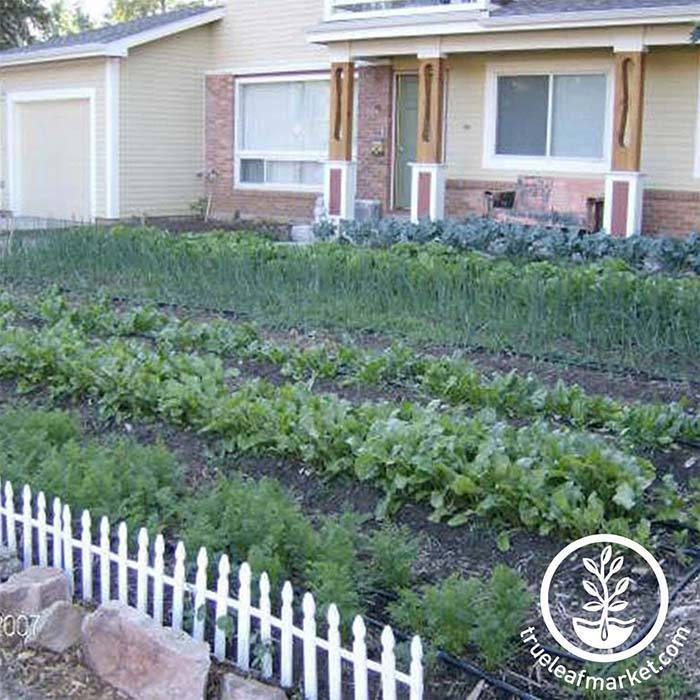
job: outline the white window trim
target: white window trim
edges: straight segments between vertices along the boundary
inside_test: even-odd
[[[21,172],[21,163],[16,159],[15,148],[16,129],[19,124],[19,116],[16,109],[17,105],[22,103],[45,102],[71,100],[88,100],[90,113],[90,207],[91,219],[95,220],[97,216],[97,150],[96,139],[97,135],[96,114],[96,88],[68,88],[66,89],[21,91],[7,93],[7,116],[6,127],[8,170],[9,198],[9,208],[17,215],[22,215],[19,205],[19,184]]]
[[[273,183],[249,183],[241,181],[241,160],[258,159],[277,161],[294,161],[317,162],[322,165],[327,161],[327,150],[323,152],[304,152],[300,153],[250,150],[245,150],[241,148],[242,137],[243,109],[241,89],[243,85],[266,83],[280,83],[322,81],[330,81],[330,72],[309,74],[299,73],[240,77],[235,79],[234,170],[234,187],[238,190],[292,192],[321,194],[323,190],[323,183],[316,185]]]
[[[612,155],[611,151],[612,139],[612,112],[614,88],[614,77],[611,60],[598,60],[578,61],[534,62],[524,66],[514,63],[488,64],[486,70],[484,121],[484,138],[483,167],[488,170],[503,170],[600,174],[610,171]],[[502,76],[524,75],[590,75],[593,74],[605,74],[607,83],[605,114],[604,143],[603,158],[572,158],[553,156],[526,156],[504,155],[496,153],[496,142],[498,107],[498,78]],[[554,81],[550,79],[549,122],[551,126],[552,97],[551,92]],[[549,151],[551,134],[551,127],[547,135]]]

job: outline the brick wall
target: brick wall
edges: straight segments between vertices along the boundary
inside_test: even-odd
[[[357,146],[358,151],[357,198],[378,200],[382,202],[384,213],[389,210],[391,197],[392,129],[393,89],[393,70],[391,66],[370,66],[359,69],[358,94]],[[382,144],[381,152],[373,153],[373,148]]]
[[[214,169],[218,174],[212,186],[213,198],[212,211],[215,217],[228,219],[235,217],[272,219],[286,221],[311,221],[317,195],[306,193],[291,193],[262,190],[235,190],[234,185],[234,113],[235,81],[232,75],[208,75],[206,81],[206,156],[207,170]]]
[[[700,230],[700,192],[674,191],[669,190],[647,189],[644,195],[643,224],[644,232],[649,235],[661,235],[684,236],[694,231]]]
[[[604,193],[604,182],[602,178],[598,180],[582,180],[567,178],[549,178],[530,176],[522,176],[515,182],[472,180],[448,180],[446,195],[446,216],[451,217],[462,217],[472,214],[485,215],[488,209],[484,192],[515,191],[516,197],[514,209],[493,209],[493,215],[503,219],[512,219],[530,223],[569,223],[586,228],[590,223],[591,210],[588,200],[602,198]]]

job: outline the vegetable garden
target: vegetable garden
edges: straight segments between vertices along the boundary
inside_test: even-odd
[[[477,681],[465,668],[488,677],[495,698],[500,684],[545,698],[567,697],[565,691],[532,675],[516,635],[538,616],[534,600],[547,561],[569,540],[591,533],[614,532],[640,541],[664,558],[669,576],[681,582],[692,564],[700,526],[700,351],[700,281],[685,262],[669,273],[648,274],[627,260],[599,256],[598,261],[527,261],[431,242],[377,247],[328,242],[301,249],[247,234],[173,237],[150,229],[116,228],[19,237],[0,261],[0,465],[0,478],[25,483],[113,521],[143,524],[185,541],[190,552],[200,545],[269,573],[275,586],[290,578],[323,605],[337,603],[344,625],[357,613],[423,635],[431,650],[427,698],[464,697]],[[690,672],[658,681],[658,697],[690,697],[699,680]]]

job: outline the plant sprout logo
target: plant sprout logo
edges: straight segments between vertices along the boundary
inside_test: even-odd
[[[588,572],[594,575],[597,581],[583,580],[583,588],[594,599],[584,605],[583,609],[589,612],[600,613],[600,617],[593,621],[581,618],[573,618],[574,630],[579,639],[589,646],[598,649],[613,649],[626,643],[634,630],[636,619],[624,620],[613,616],[614,613],[623,612],[630,604],[620,598],[628,589],[631,581],[629,577],[620,578],[612,590],[614,576],[623,568],[624,556],[618,556],[612,561],[612,546],[607,544],[602,551],[598,563],[590,558],[584,558],[583,563]]]
[[[593,535],[576,541],[564,548],[549,565],[542,583],[540,601],[543,618],[550,633],[563,648],[582,660],[612,664],[635,656],[652,643],[662,628],[668,611],[669,597],[667,582],[661,567],[651,553],[641,545],[627,538],[614,535]],[[578,551],[596,545],[596,558],[586,557],[582,559],[581,585],[590,598],[583,606],[583,610],[594,615],[585,617],[572,617],[562,629],[554,621],[550,607],[550,588],[562,564]],[[623,614],[629,605],[630,586],[632,579],[625,574],[625,556],[620,550],[631,551],[644,561],[656,578],[658,599],[655,621],[642,626],[636,618]],[[640,639],[630,643],[633,633],[640,627],[648,632]]]

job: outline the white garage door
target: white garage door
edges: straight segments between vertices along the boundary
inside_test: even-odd
[[[14,152],[17,194],[16,209],[20,215],[56,219],[86,221],[91,218],[91,174],[90,101],[86,99],[67,99],[63,100],[20,102],[15,105],[15,122],[16,148]]]

